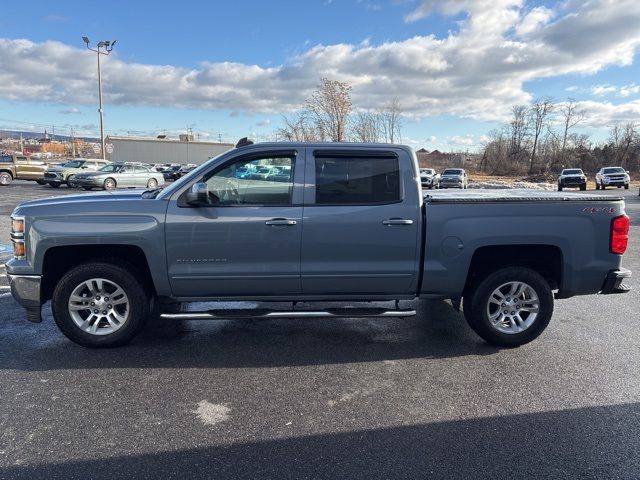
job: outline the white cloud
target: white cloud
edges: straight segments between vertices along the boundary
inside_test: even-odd
[[[517,36],[524,37],[537,30],[543,25],[549,22],[553,16],[553,11],[550,9],[543,6],[534,8],[522,18],[520,22],[516,27]]]
[[[640,85],[636,85],[635,83],[631,83],[633,84],[623,86],[619,88],[618,94],[619,96],[624,97],[640,93]]]
[[[614,93],[617,91],[617,87],[610,85],[596,85],[591,87],[591,94],[595,96],[605,96],[609,94]]]
[[[472,136],[466,135],[468,136],[454,136],[448,137],[448,141],[446,142],[450,145],[463,146],[470,146],[475,144],[476,143],[474,139],[470,137]]]
[[[630,0],[581,2],[570,0],[551,10],[543,7],[529,9],[522,0],[495,0],[491,2],[476,0],[424,0],[405,20],[416,22],[435,11],[445,15],[466,14],[457,31],[440,38],[430,35],[417,36],[394,42],[350,44],[315,45],[285,64],[269,67],[230,62],[203,63],[195,68],[125,62],[116,51],[103,62],[105,100],[110,104],[145,105],[277,114],[298,109],[323,75],[351,83],[354,103],[358,108],[378,108],[396,97],[409,116],[452,115],[484,120],[501,121],[508,117],[511,105],[529,102],[532,96],[523,88],[526,82],[568,74],[591,74],[612,65],[630,65],[640,43],[640,2]],[[0,99],[46,102],[67,105],[95,104],[95,59],[87,50],[52,41],[37,43],[26,40],[0,39]],[[619,92],[624,97],[632,94],[635,87]]]
[[[640,93],[640,85],[636,85],[634,82],[630,84],[621,86],[617,86],[608,84],[602,85],[595,85],[591,87],[590,91],[593,96],[605,96],[614,94],[618,97],[626,97]]]
[[[78,108],[74,107],[66,109],[64,109],[59,111],[59,113],[64,114],[80,114],[81,112],[82,111]]]
[[[588,100],[577,102],[578,110],[583,110],[585,113],[585,121],[580,125],[597,128],[607,128],[613,124],[640,120],[640,100],[636,100],[621,104],[614,104],[610,102],[600,102]]]

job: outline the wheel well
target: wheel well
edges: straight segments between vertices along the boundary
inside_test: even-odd
[[[4,169],[0,169],[0,173],[7,173],[13,178],[14,176],[12,171],[10,170]]]
[[[155,295],[155,289],[146,257],[142,249],[136,246],[126,245],[74,245],[68,246],[52,247],[45,252],[43,268],[42,302],[50,299],[55,288],[62,276],[72,268],[83,263],[98,262],[114,263],[121,266],[131,265],[137,272],[144,286],[151,294]]]
[[[561,283],[562,275],[562,253],[559,247],[551,245],[497,245],[482,247],[476,250],[472,258],[465,286],[465,292],[468,287],[488,274],[501,268],[516,266],[527,267],[537,272],[545,278],[552,289],[558,289]]]

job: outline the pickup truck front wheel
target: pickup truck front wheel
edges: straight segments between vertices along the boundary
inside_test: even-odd
[[[504,347],[516,347],[527,343],[538,337],[548,325],[553,312],[553,294],[548,282],[536,271],[523,267],[507,267],[494,272],[471,288],[464,299],[464,313],[469,326],[481,337],[491,344]]]
[[[54,290],[52,297],[52,311],[56,323],[65,336],[74,342],[87,347],[114,347],[126,344],[141,330],[149,313],[149,298],[143,286],[137,281],[133,267],[129,268],[118,266],[108,263],[97,262],[79,265],[64,275]]]

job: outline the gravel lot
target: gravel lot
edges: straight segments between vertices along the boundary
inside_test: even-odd
[[[415,301],[419,315],[412,319],[194,322],[155,325],[126,348],[99,351],[82,348],[65,339],[55,326],[46,306],[43,324],[30,324],[9,295],[0,291],[0,478],[217,478],[408,478],[500,478],[640,479],[640,332],[638,328],[640,254],[640,203],[637,189],[603,192],[627,197],[627,211],[634,225],[625,265],[637,273],[630,282],[636,290],[626,295],[577,297],[558,301],[552,323],[540,339],[519,349],[501,350],[486,345],[468,329],[462,316],[444,302]],[[7,216],[21,198],[71,193],[18,182],[0,190],[0,243],[9,243]]]

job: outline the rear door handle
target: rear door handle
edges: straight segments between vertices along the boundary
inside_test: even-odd
[[[414,221],[410,219],[392,218],[390,219],[384,220],[383,219],[382,224],[387,226],[404,225],[411,225],[415,222]]]
[[[298,221],[289,219],[283,218],[273,218],[273,219],[266,221],[265,224],[271,226],[293,226],[297,224],[297,222]]]

